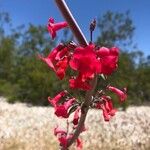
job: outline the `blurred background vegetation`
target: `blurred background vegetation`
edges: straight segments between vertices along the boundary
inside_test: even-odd
[[[35,105],[48,105],[47,99],[48,95],[53,96],[58,92],[66,88],[68,84],[66,80],[59,81],[52,71],[42,62],[36,57],[38,53],[42,54],[46,56],[50,51],[57,44],[57,40],[53,41],[50,38],[45,26],[36,26],[31,24],[27,27],[22,25],[16,28],[12,28],[12,23],[9,14],[0,12],[0,96],[4,96],[7,97],[9,102],[15,102],[17,101],[31,103]],[[128,99],[124,106],[133,105],[139,105],[148,104],[150,101],[150,56],[146,56],[136,47],[134,42],[132,38],[136,29],[131,18],[129,12],[121,13],[116,13],[109,11],[99,18],[97,22],[97,26],[99,29],[99,35],[96,41],[95,41],[97,45],[110,47],[114,45],[118,46],[121,50],[119,62],[119,67],[117,71],[110,77],[108,77],[107,83],[120,88],[127,87],[128,91]],[[62,41],[67,40],[72,40],[72,36],[66,29],[63,36]],[[103,80],[98,86],[98,90],[106,84]],[[9,27],[9,34],[4,30]]]

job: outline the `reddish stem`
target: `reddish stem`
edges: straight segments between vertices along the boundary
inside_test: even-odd
[[[88,43],[79,26],[75,20],[66,3],[64,0],[55,0],[56,3],[63,16],[67,22],[69,26],[73,33],[80,45],[85,46],[89,45],[88,44]]]

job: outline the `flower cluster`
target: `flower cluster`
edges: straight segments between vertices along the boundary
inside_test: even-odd
[[[93,88],[91,82],[95,76],[99,77],[104,76],[109,76],[117,69],[118,65],[119,49],[116,47],[106,48],[108,47],[98,47],[92,43],[84,47],[71,42],[67,44],[60,43],[57,47],[50,51],[49,55],[46,57],[39,55],[39,58],[48,65],[48,67],[54,71],[59,79],[63,80],[66,76],[67,69],[72,69],[75,74],[74,76],[70,76],[68,81],[70,89],[78,89],[84,91],[89,91]],[[54,133],[57,137],[60,144],[63,148],[68,148],[68,143],[74,135],[74,132],[78,125],[82,114],[82,102],[78,102],[77,98],[73,97],[69,97],[69,92],[65,90],[56,95],[54,98],[48,97],[49,103],[53,106],[55,111],[55,115],[60,118],[64,118],[68,120],[69,116],[73,113],[74,116],[71,122],[72,126],[72,130],[69,134],[68,128],[66,131],[61,129],[57,126],[54,130]],[[89,107],[102,110],[104,119],[105,121],[109,121],[112,116],[114,116],[117,110],[113,106],[112,98],[107,94],[108,91],[112,92],[118,96],[120,102],[123,102],[127,98],[126,89],[121,90],[109,85],[105,89],[101,89],[101,91],[96,95],[93,94],[93,98]],[[69,25],[65,22],[55,23],[53,18],[50,18],[47,27],[50,34],[53,39],[56,37],[56,32],[61,29]],[[77,138],[76,141],[78,150],[82,148],[82,144],[81,139]],[[80,133],[85,130],[84,124]]]
[[[60,78],[58,79],[63,79],[65,76],[67,68],[71,67],[70,68],[77,72],[78,75],[76,76],[71,77],[69,81],[70,88],[74,89],[89,90],[92,88],[89,82],[90,80],[94,78],[94,76],[99,74],[110,75],[116,70],[117,66],[119,52],[118,48],[115,47],[111,48],[102,47],[98,49],[96,47],[93,43],[85,47],[77,46],[73,49],[66,45],[60,44],[58,46],[51,51],[47,57],[38,56],[56,73],[56,75]]]
[[[60,129],[57,127],[55,128],[54,129],[54,135],[57,136],[58,139],[60,143],[60,146],[64,148],[67,148],[67,144],[68,140],[70,140],[72,138],[73,134],[69,134],[64,130]],[[80,138],[77,138],[76,141],[76,146],[78,150],[81,150],[82,148],[82,142]]]
[[[74,98],[66,98],[66,101],[62,103],[60,103],[61,99],[65,97],[68,93],[65,89],[65,91],[63,91],[58,94],[53,98],[48,97],[48,100],[50,104],[54,107],[55,111],[55,115],[58,117],[64,118],[68,118],[70,113],[69,110],[71,107],[76,105],[77,106],[74,112],[74,116],[72,122],[71,121],[72,127],[72,133],[67,132],[69,131],[69,126],[67,127],[67,131],[61,129],[57,126],[58,127],[54,128],[54,135],[57,136],[58,139],[60,143],[60,147],[61,146],[64,148],[68,147],[67,146],[67,142],[72,138],[74,130],[75,130],[78,124],[79,118],[80,118],[81,108],[77,103],[76,99]],[[82,149],[82,143],[81,139],[77,138],[76,143],[77,143],[76,145],[78,149],[78,150]],[[85,129],[84,127],[82,131],[85,131]]]

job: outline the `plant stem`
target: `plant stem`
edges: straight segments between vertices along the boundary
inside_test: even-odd
[[[93,42],[93,31],[90,31],[90,42]]]
[[[88,43],[79,26],[75,20],[66,3],[65,0],[55,0],[56,3],[63,16],[67,22],[69,26],[73,33],[80,45],[85,46],[89,45],[88,44]]]
[[[83,128],[84,124],[87,114],[87,113],[89,109],[89,107],[91,103],[93,93],[97,84],[97,76],[95,76],[93,80],[91,82],[92,89],[90,91],[86,92],[85,100],[83,104],[81,109],[82,111],[80,119],[77,127],[75,132],[74,133],[74,134],[71,140],[69,141],[68,146],[68,147],[72,145],[73,142],[77,139]]]
[[[74,18],[67,5],[65,1],[63,0],[55,0],[56,3],[63,16],[67,22],[69,26],[73,33],[80,45],[85,46],[89,45],[88,44],[88,43],[83,34],[77,23]],[[73,143],[78,137],[82,130],[87,114],[87,113],[89,109],[89,107],[91,103],[93,93],[97,84],[97,77],[96,74],[94,78],[91,82],[92,89],[90,91],[86,92],[85,100],[83,104],[81,109],[82,111],[80,119],[77,127],[71,140],[69,141],[68,142],[67,148],[66,149],[62,148],[62,150],[67,150],[69,146],[71,146]]]

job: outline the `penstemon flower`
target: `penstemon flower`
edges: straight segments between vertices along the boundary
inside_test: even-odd
[[[74,125],[77,125],[80,117],[79,115],[81,108],[79,107],[75,110],[74,115],[74,117],[72,122],[73,122]]]
[[[116,113],[117,110],[113,107],[113,102],[111,97],[105,94],[105,91],[110,91],[116,94],[121,102],[124,102],[127,97],[126,90],[122,91],[116,88],[109,85],[104,89],[100,89],[100,92],[96,92],[97,78],[106,77],[111,75],[118,67],[119,48],[115,47],[110,48],[104,47],[99,47],[92,42],[92,33],[96,26],[96,19],[91,23],[90,28],[91,42],[87,43],[77,24],[65,4],[64,0],[55,0],[65,18],[66,18],[67,22],[55,23],[53,18],[50,18],[47,27],[53,40],[56,36],[56,32],[59,30],[69,26],[75,35],[79,43],[79,46],[73,42],[61,44],[60,43],[57,47],[50,51],[49,55],[46,57],[39,55],[39,58],[51,68],[56,74],[59,79],[63,80],[66,76],[67,69],[71,69],[76,75],[71,76],[67,73],[67,78],[70,88],[76,90],[81,90],[86,92],[84,101],[79,101],[78,98],[73,97],[68,91],[65,90],[56,95],[54,98],[48,97],[48,101],[54,108],[54,112],[57,117],[67,119],[67,130],[63,130],[58,127],[54,128],[54,134],[57,138],[60,144],[61,150],[68,150],[69,146],[74,142],[76,142],[76,146],[78,150],[81,150],[83,146],[82,140],[78,137],[82,132],[88,130],[85,126],[85,119],[89,108],[93,108],[97,109],[102,110],[103,116],[105,121],[109,121]],[[73,112],[73,117],[70,117]],[[68,120],[71,118],[71,121]],[[67,96],[71,95],[71,97]],[[95,94],[98,93],[98,95]],[[69,129],[72,128],[72,130]]]
[[[127,93],[127,89],[125,88],[124,87],[123,91],[119,89],[112,86],[108,86],[107,88],[109,88],[107,89],[115,93],[119,98],[120,102],[122,102],[126,100],[127,96],[126,91]]]
[[[102,96],[99,98],[101,98],[99,102],[97,102],[95,108],[100,109],[103,111],[103,116],[105,121],[109,121],[112,116],[114,116],[117,110],[113,108],[113,106],[112,99],[108,96]]]
[[[47,57],[43,57],[40,55],[39,54],[39,58],[43,61],[55,72],[59,79],[63,79],[65,75],[66,70],[68,66],[69,57],[68,56],[69,52],[68,54],[68,48],[63,45],[64,44],[59,44],[58,46],[51,51]]]
[[[115,71],[118,66],[117,63],[118,63],[119,49],[117,47],[113,47],[109,49],[105,47],[101,47],[97,52],[97,55],[99,59],[99,61],[101,65],[101,73],[107,75],[111,75],[113,71]]]
[[[48,24],[47,27],[48,31],[50,34],[53,40],[56,36],[56,32],[59,30],[64,28],[68,26],[67,22],[63,22],[55,23],[54,18],[49,18]]]

